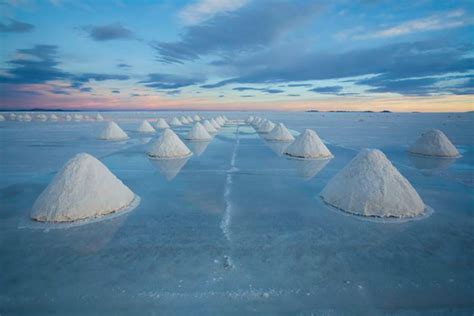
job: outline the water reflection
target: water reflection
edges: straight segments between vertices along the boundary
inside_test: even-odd
[[[298,175],[302,177],[303,179],[308,180],[312,179],[314,177],[328,164],[331,159],[289,159],[295,167]]]
[[[455,158],[448,158],[432,157],[416,155],[408,153],[409,159],[414,166],[416,168],[420,170],[425,174],[432,174],[449,168],[452,163],[457,159]]]
[[[172,159],[149,159],[149,160],[159,171],[159,172],[163,174],[166,179],[166,180],[170,181],[174,179],[178,174],[186,163],[190,157],[188,155],[188,157]]]
[[[272,141],[268,141],[262,138],[262,139],[267,146],[275,153],[279,156],[282,156],[287,148],[291,143],[292,142],[286,142]]]
[[[186,143],[189,148],[195,155],[200,156],[201,156],[204,151],[205,151],[207,147],[211,142],[212,141],[190,141]]]

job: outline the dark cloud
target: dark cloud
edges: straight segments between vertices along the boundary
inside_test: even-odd
[[[287,87],[310,87],[313,85],[311,84],[288,84]]]
[[[93,89],[89,87],[82,87],[84,88],[80,88],[79,91],[82,92],[92,92]]]
[[[241,95],[240,97],[244,98],[248,98],[255,97],[255,95]]]
[[[115,94],[119,94],[120,92],[121,91],[117,89],[114,89],[110,91]]]
[[[65,95],[69,95],[70,93],[68,91],[60,89],[54,89],[49,91],[54,94]]]
[[[287,96],[293,97],[297,97],[301,95],[297,94],[287,94]]]
[[[125,68],[125,69],[133,67],[130,65],[125,63],[121,63],[116,65],[118,66],[116,67],[121,68]]]
[[[35,26],[31,24],[12,19],[9,19],[9,23],[0,23],[0,33],[21,33],[30,32],[34,30]]]
[[[343,87],[341,86],[328,86],[324,87],[318,87],[308,90],[311,91],[323,94],[338,94],[342,91]]]
[[[0,75],[0,82],[5,83],[27,84],[44,83],[48,81],[68,78],[71,75],[58,68],[59,63],[57,60],[57,46],[51,45],[35,45],[33,48],[16,50],[20,57],[6,62],[14,67],[5,70],[6,75]]]
[[[238,76],[219,82],[201,86],[205,88],[216,88],[232,83],[250,84],[261,83],[273,83],[289,81],[299,81],[337,79],[367,75],[380,75],[379,80],[384,80],[383,84],[375,81],[357,82],[363,84],[374,84],[374,91],[387,92],[393,87],[393,92],[412,94],[416,92],[407,85],[401,87],[404,83],[392,83],[388,81],[406,80],[417,77],[436,76],[459,72],[464,73],[474,69],[474,61],[471,44],[454,44],[446,42],[411,42],[393,44],[372,48],[368,48],[339,53],[321,53],[317,52],[303,53],[295,51],[276,52],[272,51],[234,59],[225,59],[229,67],[237,70]],[[427,82],[417,81],[411,81],[416,84],[428,84]],[[443,89],[437,89],[441,93]]]
[[[94,81],[96,81],[121,80],[119,81],[128,80],[130,76],[124,75],[113,74],[93,73],[86,73],[78,75],[72,76],[71,77],[71,87],[79,89],[82,88],[82,85],[89,82]]]
[[[188,86],[199,84],[207,80],[203,77],[197,77],[199,76],[191,77],[187,77],[176,75],[168,74],[154,73],[148,75],[148,79],[140,82],[145,84],[145,86],[158,89],[176,89]]]
[[[238,91],[249,91],[247,90],[256,91],[260,91],[272,94],[280,93],[284,92],[284,90],[272,88],[264,88],[246,87],[236,87],[232,89]]]
[[[110,24],[97,26],[85,26],[81,28],[94,40],[97,41],[124,40],[134,39],[134,35],[132,31],[126,28],[120,23],[114,23]]]
[[[308,21],[319,12],[319,4],[312,1],[267,1],[252,2],[231,13],[221,13],[206,21],[201,24],[187,27],[178,42],[154,42],[150,45],[157,50],[159,60],[166,63],[179,63],[198,59],[203,56],[211,54],[233,54],[260,49],[284,37],[291,30]]]
[[[181,92],[181,90],[170,90],[172,91],[167,91],[166,94],[171,95],[179,95]]]

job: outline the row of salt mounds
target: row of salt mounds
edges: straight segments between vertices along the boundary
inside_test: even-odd
[[[210,121],[210,122],[215,129],[217,130],[221,128],[221,125],[220,127],[219,123],[216,122],[214,118],[213,117]]]
[[[165,129],[159,138],[152,144],[148,155],[152,158],[160,159],[181,158],[190,156],[192,153],[189,149],[174,132],[170,129]]]
[[[269,120],[265,120],[262,124],[260,124],[257,130],[257,132],[265,134],[270,132],[275,128],[275,124],[273,122]]]
[[[324,144],[314,130],[306,129],[303,133],[299,135],[291,145],[286,149],[285,154],[292,157],[308,159],[326,159],[334,157],[329,150]]]
[[[283,123],[278,123],[265,137],[266,140],[273,141],[291,142],[295,140],[293,136]]]
[[[212,139],[211,135],[208,132],[204,126],[198,122],[194,124],[194,125],[187,135],[186,139],[194,141],[208,141]]]
[[[99,217],[122,210],[131,205],[135,198],[135,194],[116,177],[107,167],[94,157],[85,153],[81,153],[69,160],[66,164],[58,173],[47,187],[40,195],[33,205],[31,216],[32,219],[43,222],[68,222]]]
[[[169,125],[172,126],[181,126],[183,125],[180,120],[176,117],[172,117],[174,118],[170,121]]]
[[[155,130],[147,120],[143,120],[139,127],[138,127],[136,131],[142,133],[153,133],[157,132]]]
[[[159,118],[155,124],[155,127],[159,129],[165,129],[170,127],[168,123],[167,123],[165,119],[161,118]]]
[[[461,156],[456,147],[454,146],[448,138],[441,130],[434,129],[422,134],[416,141],[408,150],[411,153],[426,156],[443,157],[447,157],[452,158]]]
[[[208,133],[217,133],[217,129],[214,126],[209,120],[204,120],[203,124],[202,124],[205,129],[206,129]]]
[[[327,203],[337,208],[350,213],[364,216],[387,217],[408,218],[420,215],[425,211],[425,206],[419,195],[406,178],[405,179],[380,150],[372,149],[364,149],[345,167],[333,178],[329,182],[320,194],[323,200]]]
[[[105,140],[123,140],[128,139],[128,135],[114,122],[110,121],[103,130],[98,137],[98,139]]]

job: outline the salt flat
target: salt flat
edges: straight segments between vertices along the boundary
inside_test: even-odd
[[[0,312],[7,314],[35,313],[124,314],[151,313],[212,314],[245,312],[250,313],[380,314],[390,312],[401,314],[470,314],[474,308],[474,248],[473,195],[474,139],[472,129],[473,114],[369,113],[255,113],[276,122],[283,122],[290,130],[301,132],[308,128],[315,129],[335,157],[327,162],[289,159],[283,155],[281,146],[264,140],[249,125],[231,125],[221,128],[212,141],[186,160],[175,166],[149,159],[146,154],[149,146],[160,134],[151,135],[135,132],[142,120],[196,114],[192,112],[105,112],[104,118],[118,123],[131,138],[124,141],[112,142],[96,139],[106,122],[42,121],[22,122],[0,121]],[[66,229],[30,228],[29,212],[34,202],[63,164],[79,152],[86,152],[98,158],[142,200],[132,212],[103,221]],[[319,191],[364,147],[380,149],[433,210],[431,215],[418,220],[384,223],[346,214],[325,205],[319,197]],[[457,159],[431,159],[410,155],[405,152],[421,133],[432,128],[443,130],[463,156]],[[172,128],[193,151],[197,145],[185,140],[191,125]],[[225,113],[229,119],[244,119],[251,113]],[[219,113],[198,112],[207,119]]]

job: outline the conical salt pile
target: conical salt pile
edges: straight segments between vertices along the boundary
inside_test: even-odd
[[[220,116],[219,115],[216,119],[216,122],[221,126],[223,126],[225,123],[224,119]]]
[[[406,217],[414,217],[423,213],[425,209],[425,205],[416,191],[391,163],[381,151],[374,149],[364,149],[345,167],[333,178],[329,182],[320,194],[325,202],[335,207],[350,213],[366,216],[389,217],[405,218]]]
[[[40,114],[36,116],[36,119],[39,121],[47,121],[48,118],[47,117],[45,114]]]
[[[51,114],[49,119],[52,121],[57,121],[58,119],[57,115],[53,114]]]
[[[81,121],[83,117],[81,114],[74,114],[73,117],[75,121]]]
[[[162,118],[159,118],[155,124],[155,127],[161,129],[169,128],[170,127],[166,121]]]
[[[139,127],[138,127],[136,131],[142,133],[153,133],[157,132],[155,130],[147,120],[143,120]]]
[[[43,191],[34,204],[32,209],[31,218],[38,221],[47,222],[68,222],[102,216],[122,210],[131,204],[135,198],[135,194],[114,175],[110,172],[108,168],[98,160],[89,154],[81,153],[69,160],[53,179],[46,189]]]
[[[246,121],[247,124],[251,124],[254,119],[254,117],[253,116],[249,116]]]
[[[171,120],[170,125],[173,126],[182,126],[182,124],[180,120],[176,117],[175,117]]]
[[[265,139],[272,141],[280,141],[289,142],[294,140],[293,136],[286,127],[283,123],[278,123],[265,137]]]
[[[203,124],[202,124],[206,130],[210,133],[217,133],[217,129],[214,126],[209,120],[204,120]]]
[[[187,135],[186,139],[190,140],[199,141],[207,141],[212,139],[212,138],[209,134],[204,126],[198,122],[194,124],[194,125]]]
[[[16,120],[16,116],[17,116],[15,113],[11,113],[8,115],[8,119],[14,121],[12,120]]]
[[[32,121],[32,119],[31,115],[27,114],[24,115],[22,120],[25,121]]]
[[[190,116],[186,116],[186,118],[188,122],[189,123],[193,123],[194,121],[192,117]]]
[[[300,158],[319,159],[323,159],[330,158],[333,156],[326,146],[323,143],[317,134],[312,130],[306,129],[303,133],[299,135],[293,143],[289,146],[285,152],[285,154],[294,157]]]
[[[0,114],[0,121],[5,121],[5,117],[4,116]]]
[[[199,115],[195,114],[193,117],[193,120],[198,122],[201,121],[201,117],[200,119]]]
[[[210,122],[216,130],[220,128],[221,126],[214,120],[216,119],[211,119]]]
[[[184,124],[188,124],[189,123],[186,117],[185,116],[181,116],[180,119],[181,123]]]
[[[272,131],[275,127],[275,124],[269,120],[267,120],[262,124],[260,125],[257,131],[260,133],[268,133]]]
[[[65,116],[65,120],[67,121],[71,121],[72,120],[72,116],[68,114]]]
[[[98,138],[98,139],[107,140],[123,140],[128,139],[128,135],[114,122],[112,121],[111,120],[100,134]]]
[[[457,157],[460,155],[458,150],[456,148],[442,131],[434,129],[424,133],[423,133],[409,149],[408,151],[415,154],[423,155],[427,156],[446,157]]]
[[[102,115],[98,113],[95,117],[95,120],[98,121],[103,121],[104,119]]]
[[[150,150],[147,154],[152,158],[158,158],[156,159],[165,158],[181,158],[189,156],[192,154],[188,147],[184,144],[178,136],[170,129],[165,129],[159,139],[153,143]]]

